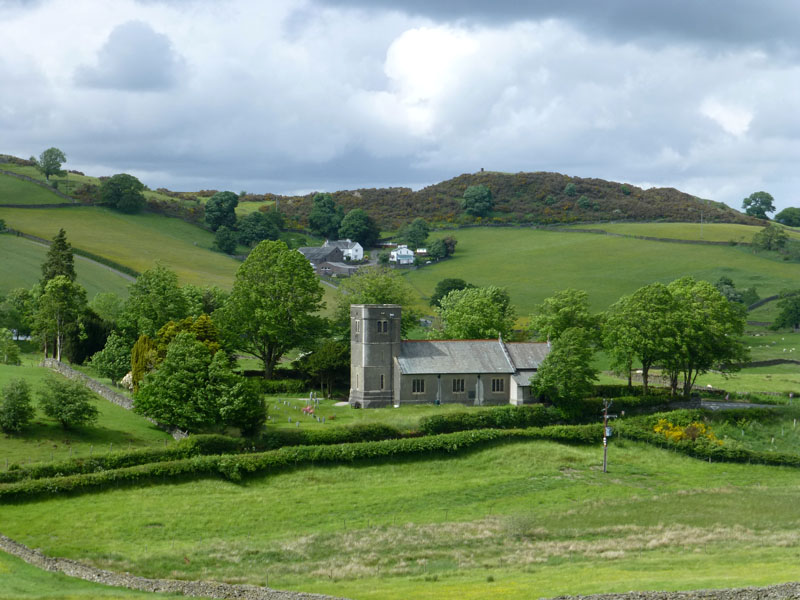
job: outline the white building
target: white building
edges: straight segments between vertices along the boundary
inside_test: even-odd
[[[406,245],[401,245],[390,252],[390,261],[399,265],[406,265],[413,264],[415,255],[413,251],[409,249]]]
[[[351,261],[361,261],[363,258],[363,247],[358,242],[354,242],[347,238],[346,240],[326,241],[323,247],[330,247],[339,248],[342,252],[344,259]]]

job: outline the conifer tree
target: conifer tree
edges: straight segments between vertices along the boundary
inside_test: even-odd
[[[62,228],[53,239],[53,242],[48,250],[45,262],[41,265],[42,273],[42,280],[41,282],[43,287],[53,278],[60,275],[67,277],[70,281],[74,282],[76,278],[76,273],[74,267],[74,258],[71,244],[66,240],[66,231]]]

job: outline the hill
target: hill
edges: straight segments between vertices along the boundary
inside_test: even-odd
[[[478,172],[473,174],[464,174],[449,180],[414,191],[409,188],[381,188],[334,192],[332,196],[344,209],[363,208],[385,229],[394,229],[416,217],[443,224],[504,223],[537,224],[620,221],[650,221],[699,222],[702,218],[704,222],[758,224],[757,220],[736,211],[722,203],[700,199],[672,188],[653,188],[645,190],[632,185],[596,179],[588,179],[547,172],[521,173]],[[494,212],[490,218],[476,219],[462,212],[460,201],[469,186],[482,184],[490,188],[494,201]],[[298,225],[306,225],[314,194],[296,197],[266,195],[264,199],[278,199],[283,212]]]

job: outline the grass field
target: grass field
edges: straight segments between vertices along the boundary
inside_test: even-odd
[[[8,235],[0,235],[0,294],[6,293],[12,289],[20,287],[30,288],[41,279],[41,265],[45,260],[47,248],[24,238]],[[125,298],[130,282],[104,266],[75,255],[75,265],[78,281],[87,291],[87,299],[91,300],[98,292],[113,292]]]
[[[19,179],[11,176],[0,174],[0,206],[7,204],[60,204],[70,202],[40,186]],[[0,168],[4,168],[4,165],[0,164]]]
[[[5,469],[7,464],[63,460],[72,457],[95,455],[113,450],[143,447],[159,447],[172,442],[172,438],[138,415],[113,404],[95,395],[93,402],[100,412],[96,425],[65,431],[57,422],[41,413],[38,409],[32,425],[19,434],[11,435],[0,433],[0,469]],[[34,406],[36,403],[36,393],[44,378],[52,372],[38,366],[39,356],[23,355],[23,366],[0,365],[0,389],[11,379],[21,378],[27,381],[31,388]]]
[[[181,282],[230,288],[239,262],[228,256],[211,250],[213,243],[213,234],[183,221],[154,214],[125,215],[101,207],[77,207],[46,210],[0,208],[0,215],[12,228],[50,240],[63,227],[72,245],[141,271],[151,268],[157,260],[177,272]]]
[[[754,234],[761,231],[764,227],[737,224],[717,223],[647,223],[609,223],[607,224],[592,224],[573,226],[579,229],[593,229],[626,235],[655,237],[671,239],[712,241],[721,242],[750,242]],[[800,233],[786,227],[786,232],[792,237],[800,239]]]
[[[601,473],[601,450],[543,442],[506,444],[454,457],[300,469],[278,475],[251,479],[240,485],[214,480],[152,486],[0,507],[4,533],[49,554],[81,559],[102,567],[145,575],[261,583],[268,577],[272,587],[322,592],[354,598],[521,598],[648,589],[690,589],[775,583],[796,579],[800,548],[795,532],[800,516],[800,505],[794,501],[800,489],[796,470],[749,465],[709,464],[626,441],[613,441],[609,453],[609,474]]]
[[[641,286],[657,281],[665,283],[686,275],[714,282],[724,275],[730,277],[739,289],[756,285],[760,296],[766,296],[787,288],[797,287],[800,265],[767,260],[742,248],[723,246],[699,246],[583,234],[576,234],[517,228],[473,228],[434,235],[453,234],[459,241],[454,257],[435,265],[409,272],[406,276],[409,283],[424,297],[429,297],[439,280],[456,276],[477,285],[493,284],[507,288],[520,316],[527,316],[537,304],[557,290],[568,288],[588,290],[592,309],[604,310],[622,295],[631,293]]]

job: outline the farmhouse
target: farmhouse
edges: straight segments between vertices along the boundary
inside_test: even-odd
[[[351,387],[349,399],[351,406],[364,408],[415,403],[456,403],[472,405],[521,404],[533,401],[529,381],[549,352],[548,343],[507,343],[502,340],[400,340],[401,309],[399,305],[374,305],[351,305]]]
[[[415,256],[414,252],[405,245],[400,245],[396,249],[391,251],[389,261],[401,265],[408,265],[413,264]]]
[[[359,243],[349,240],[327,241],[320,247],[302,247],[297,249],[311,264],[318,275],[339,276],[350,276],[358,269],[358,265],[351,265],[344,261],[359,261],[363,259],[363,249]]]

